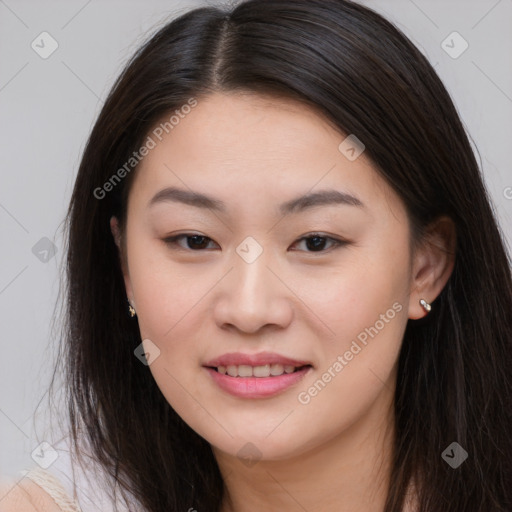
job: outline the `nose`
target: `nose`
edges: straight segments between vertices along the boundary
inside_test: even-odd
[[[293,294],[287,286],[285,280],[267,259],[264,252],[260,257],[251,263],[246,262],[235,254],[234,268],[222,281],[217,292],[214,308],[215,323],[221,328],[241,331],[241,332],[254,334],[264,329],[285,328],[289,325],[293,317]]]

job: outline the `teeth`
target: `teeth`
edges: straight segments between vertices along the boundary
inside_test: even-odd
[[[274,364],[270,365],[270,374],[273,376],[280,375],[284,373],[284,366],[280,364]]]
[[[238,368],[238,375],[241,377],[249,377],[253,376],[253,369],[251,366],[247,365],[239,365]]]
[[[252,369],[253,373],[253,376],[258,377],[269,377],[270,375],[270,365],[266,364],[268,365],[261,366],[257,366]]]
[[[227,369],[227,374],[233,377],[237,377],[238,375],[238,367],[236,366],[228,366]]]
[[[253,367],[249,365],[238,365],[219,366],[217,369],[219,373],[228,375],[232,377],[259,377],[280,376],[280,375],[293,373],[297,368],[291,365],[273,364],[267,364],[265,365],[257,366]]]

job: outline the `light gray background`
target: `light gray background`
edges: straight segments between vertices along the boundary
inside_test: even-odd
[[[92,0],[44,1],[0,0],[0,138],[1,142],[0,179],[0,225],[1,245],[0,286],[0,312],[3,328],[0,365],[0,474],[13,475],[21,468],[34,465],[30,454],[43,438],[32,427],[35,407],[45,395],[52,369],[56,343],[50,332],[50,323],[59,287],[59,269],[63,256],[61,227],[86,139],[110,87],[126,61],[145,38],[166,21],[190,8],[207,4],[199,1],[108,1]],[[425,0],[369,0],[362,2],[382,13],[404,31],[432,62],[451,94],[480,156],[488,187],[508,243],[512,243],[512,0],[435,1]],[[48,59],[42,59],[30,46],[43,31],[48,31],[60,46]],[[440,45],[454,31],[458,31],[470,46],[457,60],[450,57]],[[31,250],[43,236],[53,240],[57,248],[57,254],[44,264]],[[459,49],[459,42],[447,43]]]

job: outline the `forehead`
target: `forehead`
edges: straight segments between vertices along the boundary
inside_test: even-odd
[[[235,203],[255,206],[270,201],[281,202],[318,189],[336,188],[353,195],[372,197],[372,203],[378,203],[384,192],[393,193],[363,153],[356,160],[350,161],[339,148],[346,136],[315,109],[291,99],[257,95],[248,93],[216,93],[197,99],[197,105],[173,119],[173,125],[168,122],[172,114],[166,114],[149,133],[156,145],[140,163],[133,186],[137,196],[143,196],[147,203],[158,190],[171,186],[197,191],[220,198],[228,204]]]
[[[249,93],[215,93],[199,99],[197,105],[164,137],[173,146],[188,152],[187,158],[230,162],[230,158],[236,161],[247,161],[273,158],[277,162],[281,159],[288,161],[298,159],[300,155],[318,153],[319,150],[336,148],[338,139],[343,136],[330,125],[327,120],[309,106],[287,98],[277,98]]]

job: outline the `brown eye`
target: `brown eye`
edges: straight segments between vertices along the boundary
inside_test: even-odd
[[[210,241],[213,242],[210,238],[205,236],[189,233],[182,234],[171,237],[164,239],[167,244],[173,246],[177,246],[183,249],[188,250],[199,251],[205,249]],[[186,239],[186,246],[182,246],[184,245],[178,242],[184,239]]]
[[[191,233],[184,233],[163,239],[167,245],[177,247],[180,249],[199,252],[208,249],[209,243],[216,243],[210,238],[202,235]],[[300,249],[306,252],[315,252],[322,253],[347,244],[348,242],[328,236],[323,236],[320,234],[315,233],[310,235],[303,237],[296,242],[296,244],[305,242],[305,249]],[[181,242],[185,239],[185,243]]]
[[[326,252],[330,249],[345,245],[348,243],[328,236],[324,236],[315,233],[299,239],[297,243],[305,242],[306,252]],[[325,247],[328,243],[329,241],[331,244],[326,250]]]

